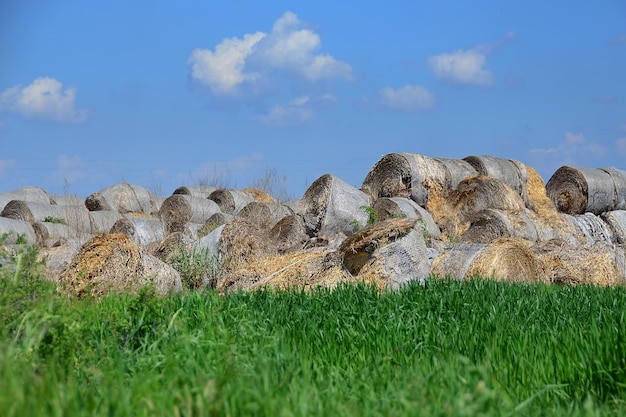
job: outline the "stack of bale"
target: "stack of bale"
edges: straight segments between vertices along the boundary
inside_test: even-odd
[[[594,169],[562,166],[545,185],[536,170],[518,161],[487,156],[470,156],[462,159],[434,158],[405,152],[384,155],[370,170],[359,189],[328,173],[315,180],[299,200],[281,203],[259,189],[238,190],[203,186],[182,186],[166,197],[153,196],[146,188],[121,182],[82,199],[47,195],[44,190],[31,187],[0,195],[0,232],[13,231],[45,248],[43,254],[61,289],[73,295],[101,295],[107,292],[139,288],[149,277],[162,294],[181,289],[181,276],[168,265],[176,248],[183,248],[223,260],[220,276],[202,282],[223,292],[241,289],[334,286],[348,282],[364,281],[382,288],[398,289],[410,281],[422,281],[432,276],[466,279],[476,276],[517,282],[616,285],[626,282],[626,172],[612,168]]]

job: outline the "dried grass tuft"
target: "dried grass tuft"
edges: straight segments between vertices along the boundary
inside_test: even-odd
[[[535,244],[530,248],[543,264],[549,281],[556,284],[567,285],[588,284],[600,286],[615,286],[624,284],[624,277],[618,268],[615,249],[605,245],[582,245],[574,246],[559,239]]]

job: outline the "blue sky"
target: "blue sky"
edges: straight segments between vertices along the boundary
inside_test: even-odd
[[[164,196],[179,186],[220,180],[241,189],[270,171],[287,180],[290,195],[297,199],[315,179],[330,172],[358,188],[372,166],[385,154],[399,151],[454,158],[485,154],[519,160],[537,169],[546,182],[558,167],[565,164],[626,169],[626,4],[623,0],[551,2],[541,1],[403,1],[367,2],[142,1],[19,0],[0,4],[0,192],[28,185],[42,186],[52,194],[70,193],[85,196],[121,180],[145,186]]]

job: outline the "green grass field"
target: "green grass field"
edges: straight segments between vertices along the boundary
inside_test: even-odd
[[[17,271],[5,266],[0,271],[0,415],[5,416],[339,416],[571,416],[626,415],[626,288],[563,287],[539,285],[514,285],[483,280],[465,282],[432,280],[423,285],[410,285],[401,291],[381,293],[367,286],[344,287],[335,291],[234,293],[223,297],[211,292],[191,292],[162,299],[149,290],[137,295],[110,296],[102,300],[70,300],[56,294],[54,285],[41,281],[30,257],[16,259]]]

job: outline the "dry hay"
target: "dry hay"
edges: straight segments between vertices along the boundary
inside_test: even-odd
[[[278,290],[303,289],[307,291],[319,288],[326,288],[333,289],[342,284],[353,284],[361,282],[371,285],[375,285],[382,290],[387,284],[377,276],[357,277],[351,275],[342,265],[336,252],[327,250],[310,250],[308,251],[299,251],[272,257],[250,263],[228,275],[224,276],[218,284],[218,289],[221,293],[239,290],[255,290],[263,288],[270,288]]]
[[[338,251],[346,268],[353,274],[357,274],[360,270],[370,259],[372,254],[377,248],[382,247],[396,240],[405,235],[414,228],[417,222],[416,219],[403,218],[401,219],[390,219],[365,228],[357,232],[342,243]]]
[[[254,201],[265,203],[274,203],[276,202],[274,198],[266,192],[257,188],[244,188],[242,191],[249,193],[254,199]]]
[[[471,264],[467,272],[466,276],[475,277],[479,277],[514,282],[549,282],[546,278],[543,269],[543,265],[529,248],[531,242],[524,239],[516,238],[502,238],[496,240],[480,251]]]
[[[127,236],[122,234],[104,234],[95,236],[92,240],[83,245],[68,267],[61,275],[58,282],[59,290],[71,296],[78,297],[90,296],[100,297],[112,292],[135,291],[141,287],[151,283],[155,284],[158,293],[164,295],[172,291],[180,291],[182,287],[179,275],[170,267],[152,256],[142,252],[140,248]]]
[[[527,166],[528,180],[528,186],[529,200],[533,208],[532,209],[535,216],[530,216],[539,229],[552,229],[555,231],[559,231],[561,235],[560,239],[568,240],[567,236],[572,236],[576,234],[576,230],[573,228],[571,223],[564,214],[559,212],[553,202],[548,196],[543,179],[534,168]],[[548,239],[538,239],[541,240],[550,240]]]
[[[512,188],[522,199],[525,205],[529,208],[533,208],[529,198],[529,191],[527,186],[528,178],[527,168],[525,164],[515,160],[505,159],[487,155],[482,155],[478,156],[469,156],[463,159],[467,162],[474,168],[479,175],[495,178],[501,181]]]
[[[166,236],[167,235],[177,232],[183,232],[186,230],[186,226],[192,218],[192,210],[191,205],[187,199],[183,195],[175,194],[170,196],[162,203],[159,212],[159,216]]]
[[[520,211],[524,210],[525,206],[521,198],[512,188],[496,178],[484,176],[475,176],[467,179],[461,182],[458,187],[449,194],[448,201],[453,210],[457,213],[461,222],[466,222],[470,220],[472,216],[484,209],[495,209],[507,211]]]
[[[475,277],[516,282],[546,282],[542,264],[529,248],[531,242],[518,238],[500,238],[489,244],[471,243],[459,243],[449,250],[438,255],[433,262],[431,272],[433,276],[445,278],[467,279]]]
[[[302,219],[296,215],[289,215],[284,217],[273,226],[269,232],[269,238],[277,250],[279,254],[284,254],[302,249],[308,238]]]
[[[455,240],[466,232],[470,226],[469,222],[462,222],[459,218],[457,211],[452,206],[447,198],[447,194],[437,190],[437,188],[432,188],[427,203],[426,208],[441,231],[441,235],[450,240]]]
[[[268,231],[260,228],[256,225],[244,219],[236,219],[225,225],[221,232],[219,243],[220,250],[228,261],[227,267],[231,270],[239,269],[243,265],[274,255],[278,252],[268,237]]]
[[[550,283],[565,285],[588,284],[602,286],[624,285],[624,273],[618,269],[616,249],[600,244],[591,245],[587,244],[575,246],[558,240],[539,242],[530,248],[544,266],[546,276]]]

